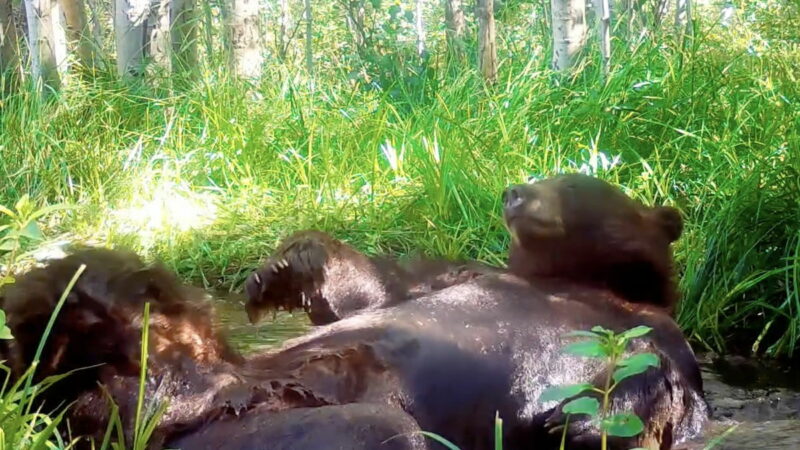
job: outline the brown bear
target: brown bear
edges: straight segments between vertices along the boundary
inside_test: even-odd
[[[554,409],[537,403],[538,394],[551,385],[603,379],[606,369],[594,362],[561,354],[561,333],[599,325],[619,331],[638,325],[650,325],[655,331],[637,343],[636,351],[655,351],[663,365],[621,385],[613,404],[615,409],[631,408],[650,425],[639,438],[616,441],[616,445],[644,445],[666,448],[693,435],[708,416],[697,363],[679,328],[670,317],[676,301],[670,244],[680,236],[683,222],[677,210],[667,207],[646,207],[604,181],[584,175],[564,175],[528,185],[511,186],[503,193],[504,217],[513,238],[507,270],[483,267],[462,269],[463,265],[444,262],[420,281],[383,258],[369,258],[325,234],[313,231],[296,234],[287,240],[272,259],[248,280],[249,310],[252,318],[275,306],[304,307],[311,311],[326,311],[317,322],[341,320],[286,345],[283,351],[248,362],[258,368],[297,367],[310,390],[346,401],[382,401],[401,405],[426,429],[442,433],[468,448],[488,448],[491,444],[490,419],[497,408],[505,418],[511,449],[537,441],[546,448],[552,436],[545,430],[560,417]],[[599,434],[585,423],[569,437],[573,445],[595,446]],[[320,371],[316,365],[297,361],[324,360],[331,353],[337,368]],[[373,367],[374,375],[364,375],[363,365]],[[437,286],[437,277],[450,281]],[[342,380],[333,384],[331,375]]]
[[[229,355],[212,325],[210,312],[192,302],[180,287],[157,285],[167,277],[149,272],[134,264],[118,272],[90,265],[85,282],[60,314],[53,340],[43,359],[56,372],[77,366],[70,358],[107,363],[86,376],[100,381],[118,402],[126,424],[131,421],[136,392],[136,353],[142,301],[153,301],[154,326],[148,394],[170,399],[170,407],[158,430],[166,445],[202,441],[208,432],[222,446],[226,435],[244,449],[296,444],[285,436],[322,440],[313,434],[331,411],[341,418],[328,440],[331,445],[350,444],[360,429],[379,430],[359,442],[376,442],[390,432],[405,436],[411,427],[436,432],[465,449],[494,448],[493,418],[497,412],[503,420],[504,448],[558,448],[560,442],[558,405],[539,401],[540,394],[549,386],[590,381],[600,385],[610,370],[600,361],[563,354],[564,333],[598,325],[618,331],[645,324],[654,331],[634,341],[629,353],[654,352],[661,364],[620,383],[610,398],[611,412],[634,411],[647,425],[642,435],[609,440],[610,448],[646,447],[667,449],[696,435],[708,417],[698,365],[686,340],[658,298],[641,292],[666,292],[633,280],[625,287],[619,269],[630,266],[638,277],[640,267],[669,259],[669,244],[680,232],[671,221],[678,215],[617,199],[618,191],[598,181],[568,175],[531,186],[531,193],[507,190],[505,206],[515,245],[532,253],[539,239],[549,236],[564,239],[585,228],[584,222],[565,216],[583,211],[570,205],[612,204],[592,217],[594,225],[616,239],[595,234],[595,246],[617,244],[623,257],[608,260],[613,270],[597,270],[605,261],[597,259],[588,271],[557,274],[533,258],[530,270],[517,258],[506,273],[484,273],[420,295],[404,293],[393,306],[366,308],[290,342],[281,349],[239,360]],[[50,265],[34,278],[45,283],[26,286],[24,279],[6,299],[13,333],[22,334],[42,329],[43,317],[33,304],[43,300],[38,291],[47,289],[45,312],[67,282]],[[107,410],[99,391],[84,386],[73,414],[92,433],[102,432]],[[572,417],[567,432],[567,448],[597,448],[600,435],[595,425],[584,419]],[[328,284],[346,293],[375,280],[341,275],[339,279],[325,276],[317,290]],[[366,418],[375,404],[390,411],[385,426],[375,427]],[[328,256],[297,265],[298,272],[317,270],[328,261]],[[643,240],[634,246],[617,233],[641,231],[651,226],[649,233],[629,235],[629,240]],[[296,266],[290,250],[281,269],[293,272]],[[563,253],[562,258],[591,263],[583,254]],[[609,247],[580,249],[598,254],[613,254]],[[260,277],[258,290],[269,291],[270,284]],[[562,261],[555,255],[546,261],[556,268]],[[358,415],[344,409],[347,404],[361,409]],[[542,202],[540,189],[552,190]],[[29,356],[30,352],[17,348],[11,352]],[[671,273],[664,273],[664,283],[671,283]],[[104,343],[94,351],[87,343]],[[291,420],[302,421],[292,432]]]
[[[131,440],[139,387],[143,306],[150,302],[148,373],[144,390],[148,401],[167,402],[166,409],[149,448],[173,447],[177,438],[185,449],[210,448],[260,449],[268,441],[271,448],[345,449],[372,449],[391,438],[385,448],[400,450],[420,450],[426,448],[420,437],[409,433],[420,431],[414,420],[401,410],[387,405],[332,404],[308,391],[296,380],[284,377],[266,378],[245,372],[243,357],[231,350],[216,326],[212,308],[200,290],[182,286],[171,272],[157,265],[147,266],[133,253],[101,249],[87,249],[30,271],[5,288],[0,299],[0,307],[5,310],[14,339],[0,343],[0,359],[6,360],[15,378],[23,374],[31,364],[48,321],[68,283],[82,264],[86,266],[59,312],[42,352],[35,379],[71,373],[38,396],[46,413],[70,403],[66,417],[72,434],[83,436],[79,448],[92,448],[90,438],[98,445],[106,429],[111,411],[109,400],[117,404],[128,444]],[[298,435],[297,428],[325,430],[326,435]],[[231,428],[240,427],[231,435]]]
[[[646,207],[600,179],[578,174],[569,174],[530,184],[511,186],[503,193],[504,219],[512,236],[508,272],[536,283],[564,280],[568,282],[609,290],[628,302],[656,305],[672,315],[677,301],[674,284],[670,244],[678,239],[682,231],[682,221],[679,211],[669,207]],[[416,260],[403,264],[386,256],[368,257],[346,244],[322,232],[311,230],[295,233],[286,239],[264,265],[249,276],[244,286],[248,297],[246,309],[251,322],[257,322],[268,310],[304,308],[315,325],[327,324],[364,310],[386,307],[470,280],[481,275],[502,273],[502,269],[475,262],[431,260]]]

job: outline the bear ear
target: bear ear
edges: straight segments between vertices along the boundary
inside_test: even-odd
[[[670,242],[675,242],[682,235],[683,229],[683,220],[680,212],[676,208],[664,206],[652,208],[652,216],[659,227],[665,234],[669,241]]]

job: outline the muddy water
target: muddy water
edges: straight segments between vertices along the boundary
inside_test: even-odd
[[[302,335],[312,327],[303,310],[298,310],[291,314],[282,311],[277,314],[273,320],[266,319],[257,325],[250,324],[244,308],[245,296],[238,294],[231,294],[226,292],[218,293],[214,294],[218,300],[215,305],[220,321],[224,327],[229,341],[242,353],[250,353],[259,349],[272,348],[278,346],[285,340]]]
[[[792,368],[737,357],[717,358],[710,355],[699,355],[707,399],[712,409],[713,419],[703,437],[680,447],[686,450],[698,450],[710,448],[729,450],[773,449],[778,450],[800,449],[800,367]],[[274,348],[287,339],[299,336],[310,329],[310,324],[302,310],[292,314],[282,312],[277,314],[274,320],[266,320],[256,326],[249,324],[244,309],[244,297],[238,294],[218,293],[217,311],[231,341],[242,353],[248,353],[261,349]]]

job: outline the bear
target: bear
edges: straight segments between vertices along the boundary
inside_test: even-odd
[[[281,242],[277,249],[262,267],[252,272],[245,281],[245,291],[248,298],[245,307],[249,320],[255,324],[269,311],[304,309],[313,325],[324,325],[365,310],[383,308],[490,273],[499,273],[501,269],[474,261],[451,261],[427,259],[417,259],[404,263],[386,256],[368,257],[347,244],[317,230],[303,230],[293,234]],[[329,278],[337,282],[326,282]]]
[[[679,211],[671,207],[661,206],[649,208],[629,197],[617,188],[597,178],[580,174],[566,174],[535,183],[510,186],[502,195],[505,224],[512,236],[507,268],[499,268],[473,261],[416,260],[403,264],[386,256],[369,257],[322,231],[310,230],[296,232],[283,241],[263,266],[249,275],[245,283],[246,311],[251,322],[258,322],[269,310],[303,308],[314,325],[324,325],[365,310],[383,308],[485,275],[507,272],[537,283],[560,280],[608,289],[627,301],[658,306],[673,315],[677,303],[670,246],[682,233],[683,222]]]
[[[559,448],[564,421],[557,402],[541,402],[541,393],[555,385],[589,382],[601,387],[611,370],[603,361],[572,356],[561,351],[567,332],[601,326],[618,332],[644,324],[653,331],[634,340],[625,356],[651,352],[658,356],[659,365],[619,383],[609,399],[610,412],[634,411],[647,425],[640,435],[608,439],[610,449],[641,447],[669,449],[696,436],[709,418],[698,365],[691,348],[661,299],[649,296],[673,290],[643,286],[635,279],[629,288],[616,270],[644,266],[669,259],[669,244],[680,233],[675,214],[614,199],[615,189],[581,177],[564,177],[541,181],[530,193],[505,191],[504,206],[514,245],[531,252],[543,236],[565,239],[584,229],[583,222],[565,216],[583,211],[574,205],[610,205],[594,210],[593,223],[616,240],[595,233],[594,245],[617,244],[624,258],[610,259],[612,269],[558,275],[541,268],[560,267],[558,257],[530,263],[538,269],[530,272],[520,260],[498,273],[482,273],[417,295],[405,293],[391,306],[362,308],[273,349],[240,358],[226,354],[224,336],[214,327],[213,311],[202,302],[194,302],[180,285],[159,285],[170,278],[133,264],[122,270],[109,270],[106,264],[88,264],[84,280],[59,315],[43,359],[55,373],[92,361],[105,364],[83,375],[104,386],[103,391],[84,383],[78,392],[53,389],[52,399],[77,400],[71,415],[90,434],[102,433],[108,413],[105,392],[117,401],[124,424],[131,425],[136,403],[138,352],[142,302],[151,301],[155,328],[148,362],[147,395],[171,400],[157,430],[159,443],[200,442],[207,436],[223,448],[229,434],[244,448],[260,448],[309,434],[333,412],[341,419],[328,440],[331,446],[352,444],[354,435],[367,446],[395,431],[402,438],[410,428],[438,433],[462,448],[494,449],[494,416],[501,417],[504,448]],[[20,279],[16,288],[4,293],[12,332],[20,335],[44,328],[44,311],[51,310],[68,277],[53,269],[54,262],[29,277],[36,283]],[[568,449],[597,448],[601,437],[596,425],[583,417],[571,417],[565,434]],[[358,276],[325,277],[321,281],[345,292],[357,292],[357,285],[366,283]],[[385,425],[376,428],[368,418],[373,405],[388,409]],[[651,233],[628,236],[636,245],[613,233],[638,231],[650,225]],[[328,256],[298,265],[299,272],[325,264]],[[287,258],[282,270],[294,272],[294,258]],[[29,350],[13,347],[12,355],[31,355]],[[63,273],[69,274],[79,267],[75,259]],[[599,254],[614,253],[607,248],[585,250]],[[542,202],[540,188],[553,189]],[[269,290],[269,284],[260,279],[258,290]],[[377,434],[363,438],[362,430],[374,430]],[[672,283],[672,273],[664,273],[664,283]],[[103,342],[96,350],[86,343]]]
[[[71,432],[79,438],[78,448],[94,448],[102,439],[110,419],[111,401],[117,406],[126,441],[131,443],[138,396],[144,304],[149,303],[147,376],[144,391],[148,401],[166,402],[164,411],[148,448],[174,448],[173,441],[179,440],[185,448],[200,448],[199,441],[209,448],[260,449],[266,441],[278,448],[332,448],[328,444],[339,442],[347,448],[370,449],[377,443],[393,438],[386,447],[398,450],[424,450],[426,444],[409,433],[420,431],[412,417],[392,406],[359,404],[336,405],[316,396],[291,378],[269,378],[248,375],[244,369],[245,358],[230,347],[216,322],[212,305],[201,290],[182,285],[175,275],[159,264],[145,265],[137,255],[127,251],[87,248],[28,272],[3,289],[0,301],[14,339],[0,343],[0,359],[6,360],[15,380],[30,367],[47,323],[68,283],[81,266],[86,267],[65,299],[42,350],[34,382],[53,376],[68,375],[37,396],[43,411],[58,414],[62,405],[69,405],[65,416]],[[328,435],[311,438],[296,435],[295,427],[324,429]],[[231,437],[230,427],[262,424]]]
[[[398,402],[426,429],[442,433],[464,448],[490,448],[492,435],[488,419],[497,408],[506,419],[506,434],[513,449],[534,441],[545,447],[558,444],[549,433],[561,418],[555,407],[539,405],[536,398],[547,386],[592,380],[599,385],[609,368],[561,354],[559,335],[573,329],[587,329],[597,325],[619,331],[643,324],[653,329],[652,334],[638,340],[633,352],[652,351],[659,356],[662,364],[634,380],[624,380],[613,400],[614,409],[631,408],[650,425],[639,438],[612,440],[616,446],[668,448],[693,436],[708,417],[697,360],[672,316],[677,300],[671,245],[682,235],[683,221],[677,209],[664,206],[646,207],[602,179],[570,173],[530,184],[509,186],[502,194],[504,221],[512,236],[507,268],[478,268],[463,279],[453,276],[460,266],[443,263],[443,270],[429,274],[455,281],[411,295],[409,279],[395,276],[395,266],[382,270],[385,259],[371,259],[317,230],[293,235],[269,262],[248,280],[249,312],[288,305],[334,311],[326,319],[332,322],[301,338],[287,342],[282,351],[248,360],[258,370],[302,366],[304,382],[311,390],[346,401]],[[600,441],[597,429],[574,419],[569,437],[570,448],[593,448]],[[331,373],[299,361],[324,360],[331,351],[340,369]],[[363,371],[364,359],[378,368],[373,376]],[[365,374],[353,380],[353,372]],[[367,299],[351,302],[353,296]],[[333,374],[341,380],[332,384]]]

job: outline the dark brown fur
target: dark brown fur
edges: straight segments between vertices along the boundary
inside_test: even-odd
[[[251,322],[256,323],[269,310],[303,308],[315,325],[323,325],[366,310],[383,308],[467,281],[483,274],[500,272],[499,270],[479,263],[437,260],[416,260],[403,264],[389,257],[367,257],[350,246],[322,232],[310,230],[295,233],[284,240],[263,266],[248,277],[244,286],[248,297],[246,309]]]
[[[107,426],[111,400],[118,405],[127,440],[131,439],[137,400],[143,308],[146,301],[150,303],[148,375],[145,392],[148,400],[167,401],[168,407],[151,444],[153,449],[180,437],[191,442],[196,433],[201,433],[206,444],[215,448],[225,447],[232,439],[223,423],[241,419],[253,422],[276,420],[276,425],[262,433],[254,432],[238,441],[237,448],[256,449],[269,440],[279,447],[289,447],[306,441],[285,432],[285,416],[281,411],[330,405],[290,376],[265,377],[243,370],[244,359],[230,348],[216,327],[212,307],[204,299],[202,291],[182,286],[171,272],[159,266],[147,266],[133,253],[90,248],[31,271],[3,290],[2,304],[15,340],[4,341],[0,357],[9,361],[14,377],[18,377],[29,367],[48,320],[68,282],[83,263],[86,269],[68,296],[43,350],[36,382],[47,376],[76,371],[49,389],[40,397],[44,411],[51,411],[71,403],[67,416],[72,433],[99,441]],[[309,411],[296,417],[311,428],[338,416],[341,423],[332,429],[343,434],[328,436],[334,442],[340,440],[350,445],[361,439],[364,450],[389,431],[406,432],[413,420],[399,411],[382,422],[376,432],[347,427],[345,419],[363,411],[371,411],[369,406],[353,405],[342,411],[332,405],[319,413]],[[407,439],[397,439],[391,448],[420,449],[424,447]]]
[[[670,244],[680,237],[682,230],[682,220],[679,211],[669,207],[647,207],[627,196],[617,188],[597,178],[575,174],[556,177],[532,184],[512,186],[504,194],[504,217],[512,236],[508,271],[528,280],[559,279],[572,283],[608,289],[627,301],[658,306],[672,314],[677,303],[677,296],[674,283]]]

